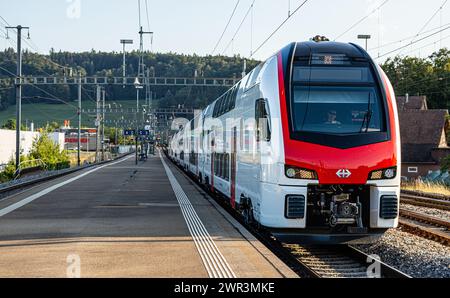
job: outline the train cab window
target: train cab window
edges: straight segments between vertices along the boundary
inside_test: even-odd
[[[314,54],[311,59],[300,59],[294,64],[291,81],[290,110],[291,136],[300,140],[342,148],[346,148],[384,141],[388,139],[387,109],[385,99],[382,91],[383,87],[375,75],[374,67],[368,61],[354,61],[342,55],[322,55],[314,60]]]
[[[344,134],[370,132],[379,132],[383,129],[382,122],[381,108],[377,94],[373,87],[352,87],[330,86],[299,86],[294,88],[294,129],[297,131],[319,132],[337,134]]]
[[[270,141],[271,137],[270,118],[267,104],[265,100],[263,99],[258,99],[256,102],[255,110],[256,132],[256,140],[257,142],[262,141]]]

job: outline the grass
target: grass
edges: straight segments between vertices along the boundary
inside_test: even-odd
[[[95,152],[79,152],[81,153],[80,156],[81,164],[84,164],[85,161],[91,163],[95,161]],[[68,157],[69,155],[69,160],[72,167],[77,165],[78,160],[77,157],[77,152],[69,152]]]
[[[28,102],[24,98],[22,105],[22,118],[23,124],[34,122],[34,128],[45,126],[47,122],[49,123],[55,121],[62,125],[66,119],[71,121],[71,126],[77,126],[77,111],[75,107],[79,104],[75,101],[70,103],[72,106],[65,104],[33,103]],[[8,107],[6,110],[0,111],[0,126],[5,123],[9,119],[15,119],[15,105]],[[94,127],[95,112],[88,114],[82,114],[82,126],[87,127]],[[136,104],[135,100],[114,100],[115,103],[122,105],[123,109],[135,108]],[[82,104],[82,109],[95,109],[95,102],[87,98]],[[112,120],[119,119],[123,115],[121,114],[110,114],[106,113],[106,119]],[[134,114],[123,114],[125,119],[133,120]],[[114,109],[115,107],[110,100],[106,100],[106,105],[111,104],[111,108]]]
[[[417,180],[413,182],[403,182],[401,188],[405,190],[418,191],[431,194],[438,194],[443,195],[450,196],[450,187],[445,185],[446,184],[438,183],[433,183]]]

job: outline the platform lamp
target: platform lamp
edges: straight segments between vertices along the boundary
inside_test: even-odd
[[[125,84],[126,70],[126,52],[125,48],[126,44],[133,44],[133,40],[129,39],[122,39],[121,38],[120,43],[123,44],[123,64],[122,68],[124,84],[123,83],[123,88],[125,88]]]
[[[371,35],[367,35],[361,34],[356,37],[359,39],[364,39],[365,41],[365,49],[367,52],[368,44],[368,39],[372,38],[371,37]]]

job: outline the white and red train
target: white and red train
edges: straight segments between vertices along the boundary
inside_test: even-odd
[[[380,235],[388,228],[396,227],[398,223],[400,180],[400,141],[398,117],[393,88],[384,72],[360,46],[354,44],[310,41],[290,44],[256,67],[238,83],[211,104],[172,137],[168,150],[169,157],[225,199],[250,222],[255,222],[269,229],[273,235],[286,241],[311,240],[315,242],[361,242]]]

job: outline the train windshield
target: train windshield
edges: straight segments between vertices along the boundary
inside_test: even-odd
[[[316,66],[304,66],[296,65],[293,71],[293,83],[291,109],[293,130],[297,132],[306,132],[326,134],[354,134],[380,132],[385,129],[382,101],[369,67],[358,67],[342,65],[328,66],[324,65]]]

